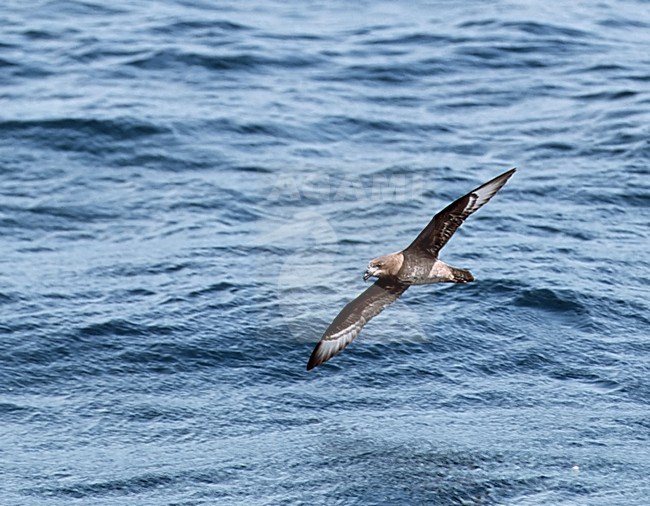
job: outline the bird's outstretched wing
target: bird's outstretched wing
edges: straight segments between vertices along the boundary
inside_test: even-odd
[[[395,301],[407,290],[408,286],[395,280],[379,279],[355,299],[346,305],[327,329],[313,351],[307,365],[307,371],[323,363],[344,349],[351,341],[357,337],[366,323],[381,312],[384,308]]]
[[[429,224],[425,227],[405,251],[417,251],[424,252],[437,258],[438,253],[464,221],[469,216],[485,204],[499,191],[516,170],[513,168],[482,185],[452,203],[433,217]]]

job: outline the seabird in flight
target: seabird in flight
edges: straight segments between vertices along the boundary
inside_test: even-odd
[[[474,278],[469,271],[450,266],[438,259],[438,253],[464,221],[469,216],[490,200],[504,185],[517,169],[513,168],[482,185],[452,203],[437,214],[406,249],[371,260],[364,275],[364,281],[373,276],[379,279],[355,299],[347,304],[329,326],[314,349],[307,365],[307,371],[323,363],[341,351],[357,337],[366,323],[399,298],[411,285],[447,282],[460,283],[472,282]]]

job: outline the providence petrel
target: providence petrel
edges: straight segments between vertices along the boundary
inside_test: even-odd
[[[326,330],[314,349],[307,365],[307,371],[323,363],[341,351],[357,337],[366,323],[381,312],[384,308],[395,301],[413,284],[426,284],[446,282],[461,283],[471,282],[475,279],[469,271],[450,266],[438,259],[438,253],[464,221],[469,216],[490,200],[504,185],[517,169],[513,168],[482,185],[452,203],[437,214],[406,249],[371,260],[364,275],[364,281],[373,276],[379,279],[355,299],[346,305]]]

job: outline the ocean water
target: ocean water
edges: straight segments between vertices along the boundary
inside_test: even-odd
[[[416,505],[647,505],[650,493],[650,9],[642,0],[602,2],[341,2],[33,1],[0,4],[0,503],[4,505]],[[477,185],[516,165],[518,171],[501,192],[466,222],[441,253],[441,259],[474,272],[474,284],[415,287],[373,321],[343,353],[310,373],[304,369],[312,348],[342,306],[366,287],[362,278],[368,259],[405,247],[440,208]]]

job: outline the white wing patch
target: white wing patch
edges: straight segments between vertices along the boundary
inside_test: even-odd
[[[478,188],[472,192],[470,201],[464,211],[468,215],[476,211],[491,199],[500,189],[506,182],[503,180],[498,179],[490,182],[483,186]]]
[[[317,364],[321,364],[340,352],[358,336],[366,322],[365,318],[362,318],[349,327],[340,331],[335,334],[323,338],[318,344],[313,354]]]

